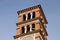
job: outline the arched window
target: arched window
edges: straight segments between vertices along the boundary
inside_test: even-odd
[[[26,32],[25,31],[24,25],[22,28],[22,33]]]
[[[30,27],[31,26],[27,25],[27,32],[30,32]]]
[[[23,21],[27,20],[26,19],[26,15],[23,15]]]
[[[35,12],[33,12],[33,14],[32,18],[35,18]]]
[[[32,31],[36,30],[35,29],[35,24],[32,24]]]
[[[31,19],[31,15],[32,14],[28,13],[28,19]]]

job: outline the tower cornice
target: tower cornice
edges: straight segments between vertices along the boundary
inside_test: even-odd
[[[22,13],[33,9],[40,8],[41,7],[40,3],[39,5],[34,6],[24,9],[17,11],[18,15]]]
[[[47,20],[44,13],[40,4],[35,6],[34,6],[24,9],[17,11],[17,13],[18,15],[27,11],[33,10],[34,9],[39,8],[42,15],[45,20],[46,24],[48,24]]]

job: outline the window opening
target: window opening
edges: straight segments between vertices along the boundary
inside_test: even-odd
[[[34,32],[35,28],[35,24],[32,24],[32,29]]]
[[[24,33],[25,29],[23,25],[22,29],[22,33]]]
[[[35,18],[35,12],[33,12],[33,14],[32,18]]]
[[[31,18],[31,14],[29,12],[28,14],[28,19],[30,19]]]
[[[23,15],[23,19],[25,22],[26,18],[26,15]]]
[[[30,32],[30,27],[31,26],[27,25],[27,32]]]

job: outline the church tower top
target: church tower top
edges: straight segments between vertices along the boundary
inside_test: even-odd
[[[20,10],[16,13],[18,13],[18,22],[16,24],[17,28],[16,29],[16,35],[14,37],[15,40],[47,40],[47,36],[48,34],[46,28],[46,24],[48,23],[45,16],[41,6],[40,4],[35,6],[34,6],[21,10]]]
[[[46,19],[45,15],[42,8],[40,4],[38,5],[37,5],[24,9],[17,11],[17,13],[18,15],[25,12],[32,10],[39,8],[41,10],[39,11],[43,13],[41,13],[46,22],[46,25],[48,23]]]

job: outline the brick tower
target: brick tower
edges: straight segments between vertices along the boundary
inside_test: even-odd
[[[46,29],[46,24],[48,23],[46,19],[43,11],[41,7],[41,5],[38,5],[31,7],[21,10],[17,12],[18,14],[18,22],[16,24],[17,26],[16,31],[16,35],[14,36],[14,40],[47,40],[47,34],[48,36]]]

